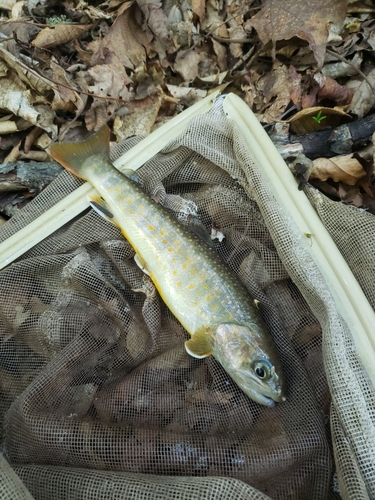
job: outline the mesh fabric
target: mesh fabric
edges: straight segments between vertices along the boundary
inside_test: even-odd
[[[374,460],[373,389],[358,359],[348,327],[338,313],[324,278],[303,245],[289,217],[279,208],[263,176],[261,166],[255,164],[236,124],[228,122],[219,101],[209,113],[193,119],[184,133],[136,172],[145,190],[175,213],[183,224],[192,216],[199,217],[208,230],[219,229],[226,238],[213,242],[218,253],[260,303],[261,312],[277,345],[288,383],[287,401],[272,408],[262,407],[243,394],[214,359],[197,360],[188,356],[183,345],[188,335],[163,304],[150,281],[133,262],[134,252],[117,229],[90,209],[39,244],[0,274],[0,411],[5,456],[35,498],[124,498],[117,492],[126,487],[128,498],[232,498],[319,499],[339,498],[337,484],[343,498],[366,498],[375,495]],[[374,264],[370,264],[374,244],[367,235],[373,234],[374,216],[330,201],[308,186],[305,190],[368,296],[373,301]],[[73,190],[80,182],[65,172],[1,229],[0,238],[5,239]],[[132,138],[111,152],[117,156],[135,143]],[[103,488],[111,488],[112,496],[103,496]],[[356,228],[355,238],[351,240],[352,223]],[[72,484],[81,496],[72,496]]]

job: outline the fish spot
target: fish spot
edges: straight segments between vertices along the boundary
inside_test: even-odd
[[[129,212],[130,214],[134,214],[134,210],[130,210]]]
[[[160,235],[164,235],[165,233],[165,232],[161,230],[159,233]]]
[[[173,275],[176,275],[177,273],[177,271],[175,270],[173,270]]]
[[[212,300],[211,299],[211,296],[207,296],[206,299],[208,301]]]
[[[177,262],[176,261],[176,259],[174,258],[170,261],[173,263]]]
[[[129,199],[127,199],[127,203],[130,204],[132,203],[132,201],[129,197]]]
[[[196,272],[193,268],[190,272],[191,274],[195,274]]]
[[[179,287],[181,286],[181,282],[177,282],[176,284],[178,288]]]
[[[194,306],[197,306],[198,304],[197,300],[196,302],[195,300],[193,303]]]
[[[119,199],[122,200],[124,199],[123,195],[119,195]]]
[[[194,284],[190,284],[188,287],[189,289],[193,289],[194,288]]]
[[[217,307],[217,306],[215,303],[212,307],[212,309],[216,309]]]
[[[186,263],[185,265],[184,263],[182,266],[183,269],[186,269],[187,267]]]
[[[167,251],[170,252],[172,252],[173,248],[172,250],[172,247],[168,247]]]
[[[185,259],[186,263],[187,262],[190,260],[187,256]]]
[[[150,231],[154,230],[154,226],[153,225],[149,225],[148,228]]]
[[[165,238],[162,242],[162,244],[167,244],[168,242]]]
[[[207,289],[208,287],[209,286],[205,283],[203,286],[204,289]]]
[[[183,253],[182,249],[179,249],[178,252],[178,254],[182,254]]]

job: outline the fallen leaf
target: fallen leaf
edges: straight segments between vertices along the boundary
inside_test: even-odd
[[[135,6],[128,2],[123,8],[121,13],[117,18],[106,35],[99,43],[92,58],[91,63],[93,65],[104,62],[105,56],[105,52],[110,52],[116,55],[119,61],[126,67],[132,69],[144,64],[146,60],[146,48],[150,41],[146,34],[137,22],[135,18]]]
[[[199,18],[199,19],[201,23],[204,19],[205,15],[205,0],[192,0],[191,2],[191,6],[192,10]]]
[[[144,28],[147,29],[147,27],[160,39],[164,41],[168,40],[167,21],[167,17],[162,9],[162,5],[161,1],[155,0],[137,0],[137,3],[143,14],[145,19],[145,23]]]
[[[18,129],[15,121],[9,120],[8,121],[2,122],[0,122],[0,135],[10,134],[18,131]]]
[[[288,40],[295,36],[307,41],[315,56],[319,69],[323,66],[325,50],[329,35],[329,25],[337,27],[339,31],[346,17],[347,5],[347,0],[333,0],[329,2],[325,0],[312,0],[308,2],[304,0],[265,0],[261,10],[254,16],[245,23],[245,29],[253,26],[256,30],[260,39],[264,45],[272,40],[274,46],[278,40]]]
[[[272,102],[267,108],[262,119],[262,122],[269,123],[274,121],[279,118],[282,113],[284,112],[290,101],[290,96],[291,84],[287,67],[278,61],[274,61],[272,70],[259,80],[257,84],[257,89],[263,94],[264,98],[265,104]]]
[[[43,29],[31,43],[36,47],[41,48],[49,48],[64,44],[69,42],[80,37],[84,33],[90,29],[92,25],[84,25],[62,24],[58,24],[52,28],[48,27]]]
[[[318,95],[318,101],[322,101],[324,99],[328,99],[334,101],[338,105],[345,105],[350,103],[352,99],[353,95],[353,90],[344,85],[340,85],[338,82],[331,78],[323,75],[322,73],[318,73],[314,75],[314,79],[318,84],[320,88]]]
[[[297,73],[296,69],[293,65],[289,65],[289,77],[291,81],[290,97],[292,102],[296,105],[299,106],[301,101],[302,91],[303,91],[301,83],[302,79],[302,75],[298,73]]]
[[[97,65],[89,69],[87,73],[91,76],[95,83],[89,87],[89,91],[98,95],[112,97],[119,99],[119,101],[113,100],[109,101],[94,97],[90,110],[85,114],[85,119],[88,130],[97,130],[109,121],[118,109],[130,100],[131,95],[126,86],[131,82],[125,71],[124,66],[118,62],[112,62],[114,63]]]
[[[351,120],[351,116],[340,109],[323,107],[316,106],[316,107],[307,108],[300,111],[291,118],[284,122],[291,124],[291,132],[298,135],[302,135],[310,133],[323,128],[329,127],[334,128]]]
[[[230,39],[246,39],[247,35],[243,27],[243,20],[241,16],[237,19],[233,18],[228,20],[229,27],[228,30],[228,35]],[[234,58],[239,58],[243,56],[243,44],[235,43],[229,43],[229,50]],[[236,22],[239,21],[240,23]]]
[[[87,96],[85,96],[83,100],[78,93],[71,87],[75,84],[69,80],[64,68],[52,59],[50,63],[50,67],[53,72],[53,79],[57,84],[61,83],[63,85],[58,85],[56,90],[54,90],[54,97],[51,106],[51,110],[59,110],[76,111],[77,116],[79,116],[83,110],[87,100]]]
[[[373,88],[370,87],[367,81],[363,81],[359,87],[355,90],[350,106],[349,104],[348,112],[358,115],[358,119],[364,118],[362,117],[375,106],[375,91],[372,89],[375,88],[375,68],[367,75],[367,79],[372,83]]]
[[[20,80],[25,84],[38,92],[42,95],[47,95],[52,91],[54,87],[53,83],[44,78],[26,65],[19,59],[15,56],[2,47],[0,45],[0,56],[7,64],[11,68],[15,70]]]
[[[200,61],[200,55],[195,51],[191,51],[184,57],[186,50],[178,51],[176,58],[174,66],[174,70],[179,73],[185,82],[190,82],[194,80],[198,75],[198,65]]]
[[[359,179],[363,178],[366,174],[364,169],[357,156],[351,155],[338,156],[332,159],[324,158],[318,158],[313,161],[313,166],[310,172],[310,178],[316,178],[322,181],[326,181],[328,179],[333,179],[334,182],[343,182],[351,186],[355,185]]]
[[[118,116],[115,117],[113,128],[118,143],[133,135],[148,135],[151,131],[159,112],[163,99],[163,95],[161,91],[159,95],[151,96],[145,98],[141,100],[133,100],[126,105],[128,112],[124,120]]]
[[[226,17],[226,6],[222,0],[206,0],[206,16],[202,25],[202,30],[206,30],[215,35],[224,38],[229,38],[224,16]]]
[[[31,93],[28,91],[21,92],[19,91],[13,92],[3,91],[0,87],[0,108],[2,108],[12,112],[14,115],[19,116],[32,123],[35,123],[38,117],[38,112],[30,105]]]
[[[207,90],[198,89],[190,87],[183,87],[172,85],[167,84],[167,88],[172,96],[183,101],[184,102],[189,103],[189,106],[202,99],[207,95]]]

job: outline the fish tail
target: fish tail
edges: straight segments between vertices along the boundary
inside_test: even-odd
[[[110,131],[106,125],[84,142],[76,143],[62,143],[53,145],[48,149],[51,156],[73,174],[83,179],[87,180],[88,173],[92,164],[86,160],[92,156],[102,156],[105,161],[109,161],[109,145]]]

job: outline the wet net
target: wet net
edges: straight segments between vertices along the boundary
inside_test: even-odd
[[[226,237],[212,240],[216,250],[257,300],[262,314],[275,341],[287,379],[287,401],[271,409],[255,403],[239,390],[214,358],[194,359],[185,352],[186,332],[161,301],[150,279],[134,264],[134,252],[117,228],[89,209],[23,255],[0,273],[0,414],[2,429],[2,453],[0,468],[0,498],[19,499],[264,499],[363,499],[375,497],[375,466],[374,390],[358,358],[348,327],[338,312],[324,278],[306,250],[288,218],[279,207],[238,126],[227,119],[220,99],[210,112],[191,120],[187,130],[136,172],[145,190],[186,223],[190,217],[199,217],[209,232],[219,230]],[[304,189],[362,287],[371,305],[375,306],[374,215],[331,201],[308,186]],[[65,171],[53,183],[1,228],[0,237],[3,241],[77,188],[81,182]],[[120,156],[140,139],[132,138],[112,150],[113,158]]]

